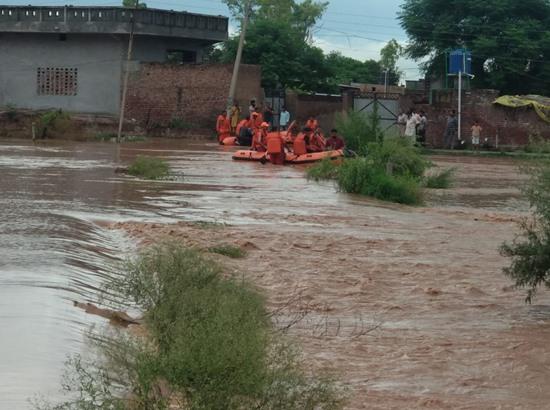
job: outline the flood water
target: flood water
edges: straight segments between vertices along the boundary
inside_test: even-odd
[[[33,143],[21,141],[1,141],[0,149],[0,409],[16,410],[29,408],[28,399],[39,393],[54,399],[58,394],[63,363],[68,355],[86,352],[86,332],[106,326],[105,320],[89,315],[73,306],[72,301],[97,302],[102,283],[113,271],[113,265],[135,252],[135,244],[121,232],[106,228],[106,222],[134,221],[149,222],[204,221],[229,223],[236,226],[269,224],[271,229],[286,231],[321,231],[324,219],[337,221],[330,229],[351,235],[365,231],[364,225],[342,222],[352,220],[356,214],[364,219],[384,216],[390,221],[372,232],[373,236],[392,236],[394,226],[411,225],[408,237],[414,237],[422,227],[431,224],[430,209],[437,209],[438,223],[442,224],[446,213],[466,214],[473,209],[483,209],[485,217],[504,212],[510,215],[521,215],[527,208],[517,189],[520,179],[512,173],[509,161],[494,159],[435,159],[443,167],[461,165],[458,174],[459,187],[450,191],[432,192],[428,199],[428,207],[411,212],[398,206],[378,203],[354,196],[337,193],[331,183],[316,184],[307,182],[300,167],[280,167],[231,161],[231,151],[208,143],[194,142],[158,141],[125,145],[59,142]],[[175,180],[155,182],[143,181],[116,173],[115,168],[127,165],[136,155],[156,155],[169,160],[176,175]],[[482,170],[484,189],[479,189]],[[451,228],[459,223],[455,220],[448,223]],[[404,326],[396,321],[393,326]]]

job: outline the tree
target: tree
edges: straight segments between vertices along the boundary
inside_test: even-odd
[[[359,61],[349,57],[342,56],[341,53],[333,52],[326,56],[326,62],[333,75],[330,81],[333,91],[337,91],[339,84],[348,84],[353,82],[360,83],[378,83],[383,71],[380,63],[373,60],[367,60],[364,62]]]
[[[397,85],[399,81],[402,74],[397,67],[397,63],[401,54],[403,50],[402,46],[394,39],[392,39],[384,46],[380,52],[380,65],[383,71],[387,71],[388,75],[388,83],[391,85]]]
[[[410,44],[406,49],[406,54],[415,59],[429,59],[424,66],[427,71],[440,75],[445,75],[445,52],[450,49],[464,47],[472,51],[473,58],[472,65],[475,78],[473,84],[478,87],[495,88],[505,93],[525,94],[532,93],[540,94],[545,93],[550,94],[550,4],[549,0],[463,0],[459,1],[437,0],[405,0],[399,18],[410,39]]]
[[[128,8],[134,8],[143,9],[147,8],[147,4],[134,0],[122,0],[122,3],[123,7]]]

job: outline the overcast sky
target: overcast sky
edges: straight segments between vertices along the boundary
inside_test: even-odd
[[[317,25],[314,32],[314,38],[315,44],[326,52],[337,51],[347,56],[361,60],[370,59],[378,59],[380,50],[392,37],[404,44],[407,38],[395,16],[404,0],[328,0],[330,4],[328,9],[322,20]],[[228,15],[227,7],[219,0],[144,0],[149,7],[164,9],[182,10],[207,14]],[[400,59],[399,66],[404,73],[404,79],[416,79],[421,76],[416,63],[410,60]],[[4,0],[3,4],[40,5],[55,5],[66,4],[67,0],[26,0],[22,1]],[[119,5],[122,0],[76,0],[68,4],[81,5],[99,5],[104,6]]]

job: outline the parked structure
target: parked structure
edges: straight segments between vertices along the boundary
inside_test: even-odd
[[[169,62],[177,64],[202,62],[204,48],[228,38],[228,19],[224,17],[150,9],[135,10],[118,7],[34,7],[0,6],[0,106],[11,104],[19,108],[34,109],[61,109],[73,112],[111,114],[115,115],[119,112],[122,77],[132,18],[134,18],[134,43],[133,60],[128,69],[137,71],[141,62]]]

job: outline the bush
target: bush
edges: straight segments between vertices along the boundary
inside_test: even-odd
[[[7,104],[6,107],[6,115],[9,121],[15,121],[17,118],[17,107],[13,104]]]
[[[426,188],[435,189],[447,189],[451,187],[453,183],[453,180],[455,171],[453,168],[449,168],[438,173],[426,176],[424,180],[424,184]]]
[[[525,146],[524,150],[529,153],[546,154],[550,154],[550,140],[544,138],[540,136],[530,136],[528,145]]]
[[[375,164],[368,159],[361,158],[346,160],[342,165],[339,172],[338,180],[338,184],[341,190],[348,193],[355,193],[373,197],[382,200],[412,205],[421,204],[423,199],[422,191],[419,183],[417,179],[409,175],[388,174],[385,168]]]
[[[63,133],[71,128],[71,119],[69,114],[64,112],[61,110],[56,110],[54,111],[49,111],[41,115],[38,122],[38,134],[41,138],[45,138],[53,135],[51,134],[56,132]]]
[[[175,117],[176,118],[172,118],[168,125],[168,128],[175,129],[179,129],[183,130],[192,129],[193,125],[189,123],[186,122],[183,118]]]
[[[126,403],[124,408],[165,409],[169,401],[187,409],[294,409],[325,410],[342,408],[342,395],[330,381],[306,377],[301,367],[298,352],[283,336],[273,330],[263,297],[242,279],[224,278],[224,269],[195,250],[185,249],[173,244],[168,244],[150,249],[128,265],[126,272],[110,284],[110,290],[119,292],[146,312],[145,319],[150,338],[149,343],[126,337],[120,337],[102,344],[109,365],[98,372],[96,378],[76,378],[70,391],[82,391],[87,403],[103,399],[115,410],[122,400],[112,402],[114,385],[122,387],[120,398],[131,392],[132,402]],[[65,406],[58,409],[81,409],[104,408],[87,404],[87,406]],[[161,382],[170,393],[169,397],[158,394]]]
[[[430,163],[421,156],[419,149],[415,148],[409,141],[403,138],[395,138],[391,139],[387,138],[382,144],[370,144],[369,147],[368,157],[375,167],[390,171],[394,175],[416,178],[422,178]]]
[[[138,156],[130,166],[128,169],[128,173],[131,175],[141,177],[148,179],[159,179],[168,176],[169,172],[169,166],[167,162],[159,158],[154,157]]]
[[[354,111],[350,111],[343,115],[337,116],[336,123],[339,133],[343,136],[347,148],[363,156],[367,154],[369,144],[382,141],[383,137],[383,133],[379,125],[379,118],[377,112],[377,106],[375,105],[373,113],[368,116],[363,113]]]
[[[316,181],[337,179],[340,163],[329,158],[326,158],[321,161],[313,165],[307,169],[307,175],[308,179]]]
[[[244,258],[246,255],[246,251],[239,247],[232,245],[221,245],[213,247],[208,249],[209,252],[218,254],[226,256],[235,259]]]
[[[534,213],[532,218],[523,220],[520,224],[522,231],[513,243],[504,243],[501,248],[501,253],[506,256],[512,258],[511,265],[504,269],[504,273],[515,281],[516,286],[528,288],[526,301],[530,303],[535,294],[538,287],[543,285],[550,288],[550,161],[546,160],[529,167],[528,171],[531,177],[528,185],[524,190]]]

